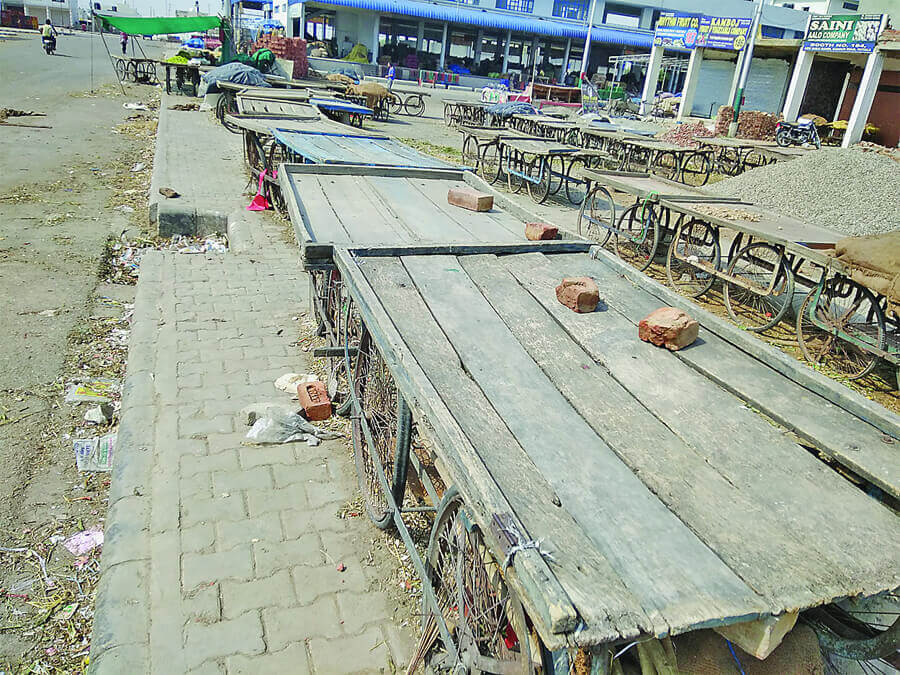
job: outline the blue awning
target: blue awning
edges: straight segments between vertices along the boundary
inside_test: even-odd
[[[543,18],[469,6],[450,5],[416,0],[314,0],[317,4],[365,9],[437,21],[445,21],[501,30],[584,40],[585,36],[585,25],[574,22]],[[613,44],[648,48],[652,47],[653,31],[594,26],[592,30],[592,41]],[[291,5],[300,3],[307,0],[288,0]]]

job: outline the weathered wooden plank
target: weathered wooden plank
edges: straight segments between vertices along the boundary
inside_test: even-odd
[[[300,184],[292,179],[287,172],[281,172],[279,179],[292,221],[302,242],[336,242],[347,243],[351,242],[350,236],[338,217],[335,208],[317,177],[313,176],[308,177]]]
[[[714,345],[720,341],[737,347],[743,355],[736,354],[727,362],[716,363],[687,351],[678,353],[678,357],[705,373],[787,427],[793,429],[823,452],[873,483],[890,491],[897,483],[896,443],[875,442],[876,434],[864,426],[869,425],[876,431],[900,440],[900,423],[897,415],[840,384],[820,374],[789,356],[693,304],[688,300],[634,270],[614,257],[600,252],[603,274],[608,267],[614,279],[624,275],[628,285],[615,288],[641,288],[646,294],[626,293],[632,304],[645,297],[643,305],[633,307],[628,317],[637,322],[644,308],[661,303],[681,308],[695,316],[712,335],[709,342]],[[841,430],[835,435],[830,427],[821,427],[822,412],[831,404],[836,407],[830,419]]]
[[[361,244],[368,243],[393,242],[397,243],[414,242],[416,238],[413,232],[404,225],[371,188],[368,184],[368,178],[359,176],[335,176],[320,179],[330,201],[339,205],[336,211],[352,242]]]
[[[688,424],[704,424],[721,416],[716,444],[730,444],[731,409],[721,410],[716,396],[709,397],[708,410],[699,415],[689,415],[694,391],[716,388],[700,376],[684,378],[682,364],[667,369],[672,356],[637,340],[632,325],[610,310],[589,315],[576,315],[556,301],[554,287],[558,280],[532,261],[523,261],[520,266],[534,272],[534,277],[514,278],[494,256],[468,256],[460,262],[523,346],[579,413],[653,492],[739,576],[766,599],[772,613],[818,604],[824,596],[844,588],[844,567],[857,551],[846,551],[846,558],[830,565],[826,554],[834,552],[818,545],[823,522],[801,517],[772,503],[786,501],[788,509],[802,508],[808,499],[821,501],[817,489],[801,483],[793,495],[778,494],[778,500],[771,499],[769,474],[783,471],[777,467],[755,467],[746,484],[737,482],[714,461],[721,452],[687,444],[669,418],[660,416],[657,409],[642,403],[648,392],[656,394],[664,377],[664,389],[688,400],[683,409],[666,398],[667,412]],[[568,332],[592,337],[583,341],[597,352],[588,353]]]
[[[503,260],[515,275],[593,358],[599,361],[652,412],[733,484],[769,508],[784,524],[785,529],[805,543],[832,582],[822,582],[823,601],[841,595],[871,594],[900,585],[900,519],[785,437],[782,432],[671,354],[637,340],[635,324],[617,310],[636,296],[635,289],[616,288],[616,280],[599,269],[600,263],[582,256],[563,255],[548,257],[531,254]],[[610,309],[600,320],[578,321],[556,301],[552,288],[562,276],[584,275],[594,275]],[[790,577],[799,563],[793,560],[790,567],[772,572]],[[704,349],[702,341],[681,353]]]
[[[399,178],[369,177],[366,182],[376,194],[375,198],[388,206],[408,230],[413,233],[414,242],[423,242],[465,241],[471,239],[469,232],[455,221],[445,217],[428,201],[424,200],[408,179]],[[453,184],[446,181],[424,181],[446,187]]]
[[[651,619],[656,634],[683,631],[711,620],[753,618],[766,611],[766,604],[661,503],[585,422],[524,350],[460,266],[457,258],[439,256],[403,257],[403,263],[429,309],[454,348],[465,369],[558,496],[563,507],[579,523],[603,557],[607,559]]]
[[[490,242],[467,244],[442,243],[392,245],[377,244],[369,246],[347,246],[348,251],[358,257],[412,256],[421,255],[465,255],[490,253],[498,255],[507,254],[517,254],[533,252],[564,253],[584,253],[591,247],[592,243],[575,240],[533,241],[523,240],[519,242]]]
[[[373,261],[367,261],[366,272],[381,288],[383,299],[376,295],[369,281],[347,251],[337,249],[336,262],[344,280],[392,373],[399,389],[415,413],[417,423],[425,426],[436,441],[451,482],[457,485],[478,524],[495,550],[499,543],[493,537],[489,519],[492,513],[510,513],[526,535],[530,530],[516,518],[514,509],[480,456],[408,347],[406,340],[422,340],[427,345],[446,345],[439,331],[433,332],[433,322],[420,321],[405,329],[403,338],[384,308],[383,302],[421,315],[422,302],[411,283],[403,284],[408,277],[396,259],[391,259],[385,273],[380,273]],[[576,628],[579,616],[557,578],[537,551],[529,549],[515,556],[512,563],[515,573],[509,575],[510,582],[519,593],[542,638],[550,649],[557,649],[568,644],[564,634]],[[600,642],[635,636],[647,622],[635,604],[626,602],[627,593],[616,593],[615,577],[611,577],[606,583],[594,586],[606,593],[591,602],[588,609],[600,606],[609,598],[610,611],[605,614],[584,613],[581,617],[591,622],[591,634]],[[434,351],[439,356],[449,357],[446,363],[459,364],[450,352]],[[535,499],[546,499],[539,486],[533,493]],[[572,585],[574,591],[586,587],[577,582]],[[637,614],[628,614],[627,607],[635,607]],[[465,376],[460,391],[467,391]],[[591,565],[588,570],[598,570],[597,566]]]
[[[466,240],[483,241],[521,241],[524,237],[524,225],[509,215],[495,209],[490,212],[475,212],[450,205],[447,200],[447,194],[450,187],[459,187],[459,183],[452,185],[444,182],[417,180],[411,180],[411,184],[418,194],[418,198],[433,206],[436,212],[458,224],[467,234]]]

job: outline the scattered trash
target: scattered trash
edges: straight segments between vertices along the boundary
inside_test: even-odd
[[[314,382],[319,378],[313,374],[308,374],[286,373],[275,380],[274,384],[275,388],[287,393],[296,394],[298,385],[303,383]]]
[[[142,103],[133,103],[127,102],[123,104],[123,108],[131,110],[137,110],[150,111],[149,107]]]
[[[132,207],[127,205],[120,205],[116,207],[115,206],[114,210],[124,213],[131,213],[135,211],[136,210]]]
[[[341,562],[336,567],[337,571],[339,572],[343,572],[347,569],[345,565]]]
[[[271,206],[263,193],[263,187],[266,174],[266,169],[260,172],[258,190],[250,205],[248,205],[247,210],[256,211],[268,210]]]
[[[90,471],[107,472],[111,470],[114,448],[116,440],[116,432],[98,437],[75,439],[73,445],[76,458],[76,464],[78,471]]]
[[[223,253],[227,252],[227,245],[216,238],[211,237],[203,240],[201,243],[191,244],[177,249],[178,253],[189,254],[199,254],[212,252],[219,253]]]
[[[163,187],[159,189],[159,194],[169,199],[181,197],[179,193],[173,189],[169,187]]]
[[[313,436],[309,436],[306,440],[306,444],[311,447],[315,447],[321,444],[321,440]]]
[[[83,556],[103,544],[104,540],[103,529],[101,525],[96,525],[88,529],[82,531],[69,537],[63,542],[63,546],[71,553],[75,556]]]
[[[169,110],[189,111],[198,111],[200,107],[198,103],[188,103],[186,104],[177,104],[169,106],[168,107]]]
[[[84,415],[84,421],[97,424],[107,424],[112,421],[114,413],[114,408],[112,404],[108,403],[104,403],[89,409]]]
[[[142,171],[146,168],[146,164],[142,162],[138,162],[133,165],[131,169],[131,172],[138,172]]]
[[[74,403],[86,401],[100,403],[110,401],[113,394],[118,392],[119,386],[117,381],[109,379],[96,379],[88,382],[77,384],[71,384],[66,392],[65,402]]]
[[[298,407],[295,405],[286,404],[279,402],[258,402],[247,406],[240,411],[241,418],[247,426],[252,426],[257,420],[266,416],[266,412],[271,408],[279,411],[286,415],[295,414]]]
[[[273,407],[266,411],[266,416],[257,419],[245,437],[257,444],[279,444],[306,440],[310,437],[325,440],[340,438],[340,434],[317,427],[298,414],[286,414]]]
[[[49,309],[38,312],[38,315],[41,316],[51,317],[55,316],[59,313],[60,309]]]

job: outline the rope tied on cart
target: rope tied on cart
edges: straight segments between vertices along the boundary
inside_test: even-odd
[[[535,550],[542,558],[555,563],[552,553],[542,548],[543,539],[531,540],[525,540],[521,539],[519,533],[513,529],[503,526],[501,526],[502,531],[509,537],[510,541],[515,542],[509,549],[503,562],[502,569],[506,569],[511,565],[516,554],[528,550]]]

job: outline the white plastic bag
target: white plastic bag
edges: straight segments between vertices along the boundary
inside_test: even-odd
[[[256,420],[246,436],[247,439],[259,444],[278,444],[305,440],[309,437],[325,440],[339,438],[340,434],[317,427],[298,414],[294,413],[289,414],[275,407],[271,407],[266,410],[266,415]]]

